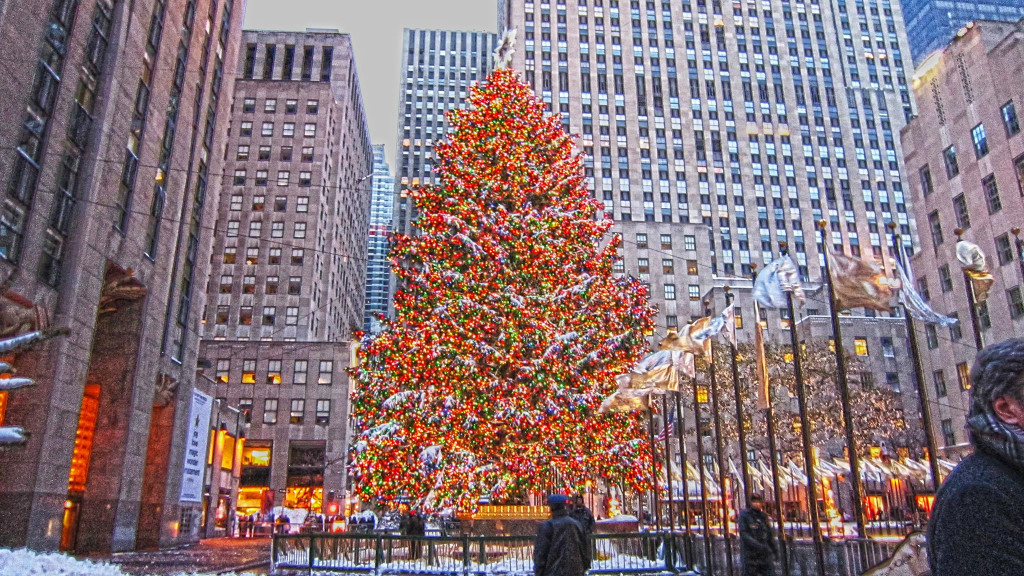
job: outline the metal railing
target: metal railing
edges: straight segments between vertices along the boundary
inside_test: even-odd
[[[292,570],[384,574],[405,574],[424,573],[469,576],[497,573],[508,575],[533,575],[533,538],[524,536],[484,536],[434,537],[364,534],[325,534],[278,534],[273,537],[271,564],[272,571]],[[692,544],[661,533],[634,533],[630,534],[602,534],[589,537],[594,559],[589,574],[690,573]]]

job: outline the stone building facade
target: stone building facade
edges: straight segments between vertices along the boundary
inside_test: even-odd
[[[251,423],[241,458],[241,477],[237,500],[230,503],[231,514],[268,513],[276,507],[327,513],[332,499],[341,500],[345,485],[345,458],[347,442],[349,341],[363,323],[373,157],[350,38],[335,31],[311,30],[304,32],[244,31],[225,164],[200,355],[206,362],[204,373],[216,380],[214,395],[242,412]]]
[[[1021,131],[1024,115],[1024,85],[1007,78],[1020,78],[1024,71],[1024,19],[1015,23],[978,21],[940,53],[928,58],[917,70],[913,83],[919,113],[902,131],[905,161],[912,185],[916,218],[921,235],[921,249],[912,259],[918,289],[937,312],[956,316],[961,323],[949,328],[919,326],[926,380],[935,401],[932,408],[938,446],[952,456],[969,450],[964,418],[969,405],[969,370],[976,352],[971,315],[960,265],[955,256],[956,230],[961,229],[963,239],[976,243],[984,251],[995,282],[986,301],[977,306],[980,330],[985,345],[1024,335],[1024,236],[1019,235],[1024,225],[1024,136]]]
[[[904,13],[908,15],[906,21],[907,33],[914,62],[918,65],[933,52],[944,49],[960,28],[975,20],[991,20],[1011,22],[1024,17],[1024,5],[1016,0],[983,0],[972,2],[946,2],[942,0],[900,0]]]
[[[71,334],[15,358],[19,373],[37,381],[35,389],[13,392],[0,403],[0,419],[6,425],[21,425],[32,434],[24,445],[0,452],[0,546],[99,552],[180,544],[197,539],[204,511],[200,502],[181,502],[182,467],[199,341],[203,279],[208,275],[217,189],[227,121],[244,4],[242,0],[143,0],[132,2],[101,0],[27,0],[0,4],[0,44],[5,78],[0,93],[0,275],[17,274],[1,301],[7,313],[34,301],[50,326],[68,328]]]

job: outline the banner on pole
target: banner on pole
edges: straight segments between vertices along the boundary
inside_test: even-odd
[[[210,428],[210,420],[213,398],[197,390],[193,389],[185,447],[182,482],[179,501],[184,502],[202,502],[204,475]]]

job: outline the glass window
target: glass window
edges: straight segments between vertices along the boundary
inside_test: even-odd
[[[861,356],[867,356],[869,353],[867,340],[864,338],[855,338],[854,343],[854,348],[856,355]]]
[[[306,147],[302,147],[301,152],[301,162],[313,162],[314,152],[314,147],[310,146]]]
[[[253,123],[250,121],[243,121],[240,126],[240,135],[247,137],[252,135],[252,131]]]
[[[293,384],[302,385],[307,384],[308,362],[307,360],[297,360],[294,362],[293,375]]]
[[[688,285],[688,296],[691,301],[700,301],[700,289],[699,285],[693,284]]]
[[[333,361],[327,360],[321,360],[319,363],[319,373],[318,384],[324,385],[328,385],[332,384],[333,378]]]
[[[265,196],[262,194],[257,194],[253,196],[251,206],[251,211],[259,212],[263,210],[265,206]]]
[[[278,172],[277,179],[277,185],[280,187],[286,186],[289,184],[290,176],[290,171],[283,170]]]
[[[305,238],[306,234],[307,224],[304,222],[296,222],[294,225],[293,234],[293,238],[300,239]]]
[[[302,265],[304,262],[304,250],[300,248],[298,249],[293,249],[291,256],[291,265]]]
[[[292,399],[290,405],[290,412],[289,423],[301,425],[304,421],[304,407],[305,403],[304,399]]]
[[[926,341],[928,349],[932,350],[938,347],[938,341],[937,332],[936,328],[934,324],[925,324]]]
[[[1010,263],[1014,260],[1013,249],[1008,234],[1005,233],[995,238],[995,243],[997,258],[1000,265],[1005,265]]]
[[[664,284],[664,300],[675,300],[676,296],[675,285],[673,284]]]
[[[248,235],[250,237],[258,238],[261,234],[262,226],[262,221],[252,221],[250,223]]]
[[[270,264],[281,264],[281,248],[275,248],[273,247],[269,249],[269,256],[268,260]]]
[[[219,288],[219,292],[223,294],[228,294],[232,292],[233,276],[231,275],[222,275],[220,278]]]
[[[277,385],[281,384],[282,378],[281,379],[282,364],[282,360],[278,359],[268,360],[268,370],[266,383],[270,385]]]
[[[309,205],[309,197],[299,196],[296,200],[296,213],[307,213]]]
[[[685,235],[684,238],[684,248],[687,250],[696,250],[695,241],[695,236],[691,235]]]
[[[331,401],[328,399],[318,399],[316,406],[316,418],[315,423],[318,425],[328,425],[330,421]]]
[[[670,250],[672,247],[672,242],[671,235],[667,234],[661,234],[660,237],[661,248],[664,250]]]
[[[304,137],[315,137],[316,133],[316,123],[306,123],[304,126]]]
[[[647,233],[636,233],[636,244],[638,248],[644,249],[648,248],[647,237]]]
[[[985,156],[989,151],[985,129],[983,124],[979,124],[971,130],[972,139],[976,156],[979,159]]]
[[[1013,101],[1009,101],[1001,107],[1001,114],[1006,132],[1008,137],[1018,134],[1021,130],[1019,120],[1014,105]]]
[[[289,162],[292,160],[293,152],[293,146],[281,146],[279,158],[281,162]]]
[[[249,156],[250,145],[238,145],[236,152],[236,160],[247,160]]]
[[[284,231],[284,222],[278,222],[274,221],[276,222],[272,222],[271,237],[274,238],[282,238]]]
[[[941,398],[947,396],[947,392],[944,374],[943,370],[937,370],[933,372],[933,381],[937,397]]]
[[[254,275],[244,275],[243,278],[243,294],[255,294],[255,286],[256,280]]]
[[[290,276],[288,286],[288,295],[301,295],[302,280],[301,276]]]
[[[251,246],[246,249],[246,265],[255,265],[259,263],[259,250],[260,250],[258,246]]]
[[[265,284],[265,294],[273,295],[278,293],[279,277],[275,275],[271,275],[266,277]]]
[[[246,169],[235,169],[233,177],[233,185],[238,186],[244,186],[246,179]]]
[[[928,196],[934,192],[932,179],[929,166],[926,164],[919,169],[919,178],[923,195],[924,196]]]
[[[268,170],[257,170],[254,182],[256,186],[267,186],[268,182]]]
[[[662,261],[663,274],[670,275],[674,274],[674,264],[672,258],[663,258]]]
[[[263,424],[276,424],[278,417],[277,413],[278,409],[278,399],[273,398],[269,398],[264,400],[264,411]]]
[[[251,113],[255,111],[255,105],[256,103],[255,98],[244,98],[243,103],[243,113]]]
[[[218,359],[216,365],[216,378],[219,383],[227,383],[229,380],[229,375],[231,360],[229,359]]]
[[[287,207],[287,197],[283,196],[276,196],[274,200],[274,212],[285,212]]]
[[[223,263],[228,264],[234,264],[236,261],[237,251],[237,247],[225,247],[223,254]]]
[[[318,100],[307,100],[306,111],[309,114],[318,114]]]
[[[228,222],[226,234],[227,237],[234,237],[238,236],[239,229],[240,223],[236,220],[232,220]]]
[[[274,122],[263,122],[261,134],[268,137],[273,136],[274,132]]]
[[[277,99],[265,99],[265,105],[264,112],[269,113],[275,113],[277,106]]]
[[[293,326],[297,325],[298,319],[298,315],[299,307],[286,307],[286,325]]]
[[[982,179],[982,187],[986,201],[989,214],[993,214],[999,212],[1002,207],[998,188],[994,174],[991,174]]]
[[[303,187],[307,187],[311,186],[312,180],[312,173],[307,171],[299,172],[299,177],[298,182],[299,186]]]
[[[943,243],[944,239],[938,211],[933,211],[928,214],[928,222],[933,244],[933,246],[937,247]]]
[[[965,195],[961,193],[953,198],[953,207],[958,227],[965,230],[971,227],[970,217],[966,200]]]
[[[239,324],[247,326],[252,324],[253,314],[253,307],[250,305],[244,305],[240,307],[239,318]]]
[[[295,127],[295,123],[287,122],[289,123],[284,123],[283,127],[283,131],[282,135],[286,137],[290,137],[294,136]]]
[[[233,211],[240,211],[242,207],[243,196],[240,194],[235,194],[230,197],[229,209]]]
[[[286,114],[293,114],[297,113],[297,100],[293,99],[286,100],[285,110]]]
[[[966,391],[971,389],[970,368],[967,362],[961,362],[956,365],[956,370],[958,379],[961,389]]]
[[[952,446],[956,445],[956,440],[951,419],[943,419],[941,422],[941,429],[945,446]]]
[[[953,288],[951,275],[949,265],[947,264],[939,267],[938,269],[938,273],[941,289],[944,293],[952,291]]]
[[[1016,319],[1024,316],[1024,295],[1020,286],[1017,286],[1007,291],[1007,296],[1010,313],[1012,318]]]
[[[943,151],[943,156],[947,177],[951,179],[959,174],[959,169],[957,159],[955,146],[950,146]]]
[[[892,337],[881,337],[881,345],[884,357],[889,358],[895,358],[895,350]]]

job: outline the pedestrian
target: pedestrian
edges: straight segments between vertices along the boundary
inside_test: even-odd
[[[423,543],[422,539],[425,535],[426,524],[423,516],[419,514],[415,511],[411,511],[408,518],[407,527],[407,534],[412,537],[410,541],[410,559],[416,560],[421,557]]]
[[[933,576],[1019,576],[1024,574],[1024,339],[1018,337],[987,347],[978,353],[970,373],[971,387],[971,404],[967,419],[970,441],[975,450],[957,466],[944,482],[937,494],[927,533],[929,561]]]
[[[584,534],[589,537],[594,532],[596,523],[593,514],[585,505],[583,495],[576,495],[572,504],[570,512],[570,516],[578,522],[584,530]]]
[[[534,544],[534,576],[583,576],[590,567],[592,559],[589,541],[579,523],[570,516],[567,506],[569,499],[562,494],[549,495],[548,502],[552,517],[540,525]]]
[[[774,562],[778,552],[777,546],[769,518],[763,509],[763,497],[759,494],[752,494],[750,498],[750,506],[741,513],[738,521],[741,545],[741,556],[743,572],[743,576],[774,576]]]
[[[836,495],[837,505],[843,521],[846,522],[853,520],[853,505],[854,499],[852,485],[845,474],[839,474],[837,478],[837,486]]]

